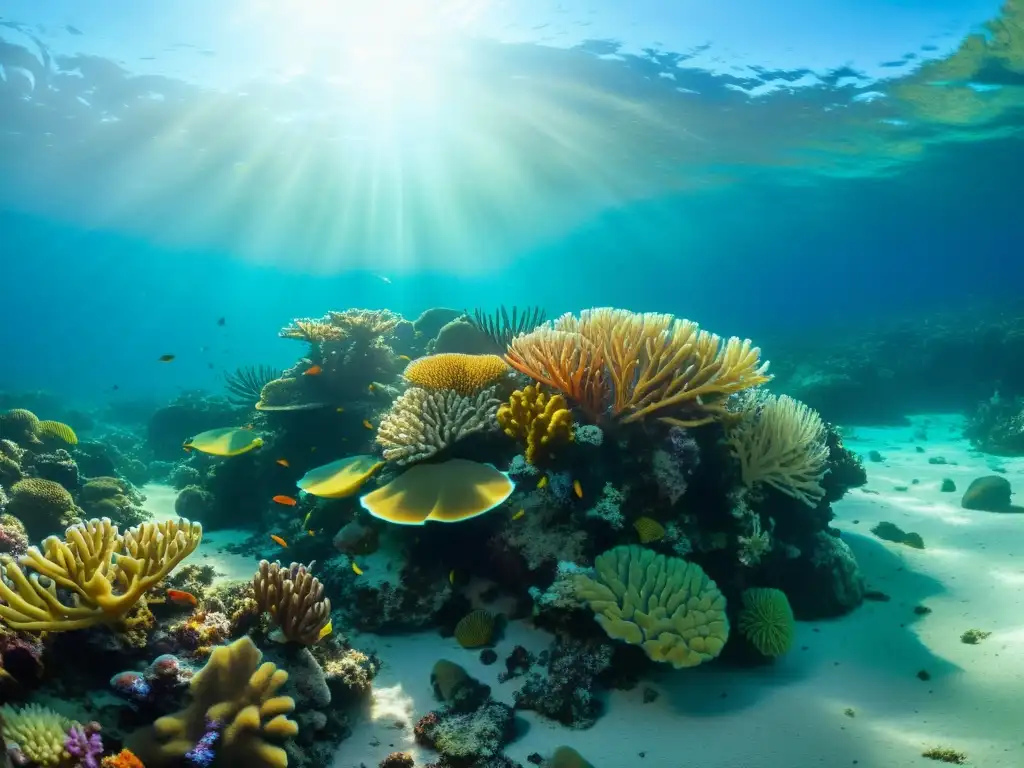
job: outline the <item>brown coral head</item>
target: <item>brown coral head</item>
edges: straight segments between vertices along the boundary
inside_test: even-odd
[[[271,614],[285,640],[310,646],[321,639],[330,620],[331,602],[324,595],[323,585],[303,564],[293,563],[286,569],[278,562],[271,563],[262,559],[253,581],[256,600],[261,610]]]

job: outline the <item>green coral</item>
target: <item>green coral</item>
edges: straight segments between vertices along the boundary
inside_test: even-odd
[[[90,479],[82,488],[79,497],[87,518],[109,518],[119,527],[123,529],[132,527],[147,519],[145,512],[133,502],[129,495],[133,491],[126,481],[116,477],[103,476]]]
[[[71,757],[65,748],[65,738],[68,730],[74,723],[48,708],[35,704],[29,704],[18,710],[6,704],[0,710],[3,740],[9,744],[17,744],[20,751],[33,765],[43,767],[64,765]]]
[[[742,597],[743,607],[738,616],[738,626],[741,632],[759,652],[766,656],[773,657],[781,656],[790,650],[795,636],[795,619],[787,596],[780,590],[768,588],[751,588],[744,591]]]
[[[25,525],[30,539],[38,539],[64,529],[78,521],[81,511],[76,506],[70,493],[58,483],[38,478],[28,478],[15,483],[10,490],[11,494],[7,512],[21,520]]]
[[[640,646],[652,660],[671,663],[675,668],[692,667],[717,657],[728,639],[729,626],[726,614],[726,601],[716,585],[698,565],[659,554],[638,545],[616,547],[595,558],[596,580],[584,575],[577,575],[573,582],[577,593],[595,613],[595,617],[609,637]]]

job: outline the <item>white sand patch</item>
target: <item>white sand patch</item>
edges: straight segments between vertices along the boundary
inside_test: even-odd
[[[965,751],[973,766],[1020,768],[1024,763],[1024,516],[962,511],[959,500],[970,481],[1001,466],[1021,497],[1024,492],[1024,460],[998,459],[975,453],[959,436],[959,419],[938,416],[929,418],[929,440],[913,442],[914,428],[859,429],[846,445],[857,452],[880,451],[883,463],[866,462],[872,494],[857,489],[836,505],[836,523],[855,552],[871,588],[890,595],[890,602],[869,602],[844,619],[800,624],[794,651],[770,667],[743,671],[710,665],[692,670],[663,670],[631,691],[609,693],[606,712],[593,729],[575,732],[526,712],[521,715],[530,728],[506,753],[526,767],[529,753],[549,755],[558,744],[570,744],[599,768],[793,768],[797,766],[903,768],[941,765],[921,757],[924,748],[943,745]],[[495,679],[514,644],[541,651],[549,640],[544,634],[515,623],[497,648],[500,662],[485,668],[477,655],[434,633],[397,637],[354,636],[356,647],[375,648],[386,664],[378,680],[378,719],[357,725],[353,736],[341,745],[333,768],[373,767],[392,750],[409,750],[419,755],[410,731],[415,719],[436,706],[429,685],[430,668],[438,658],[450,658],[493,687],[496,699],[509,703],[519,680],[500,685]],[[923,536],[927,549],[919,551],[877,540],[868,530],[884,519]],[[960,634],[972,627],[993,633],[975,646],[961,643]],[[956,493],[939,492],[945,476],[957,483]],[[654,703],[643,704],[645,686],[661,694]],[[924,604],[933,612],[916,617],[913,607]],[[943,456],[948,464],[928,464],[933,456]],[[395,729],[396,711],[408,727]],[[916,676],[923,669],[932,677],[925,682]]]

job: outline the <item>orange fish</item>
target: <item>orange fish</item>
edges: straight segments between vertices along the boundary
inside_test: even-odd
[[[573,485],[573,489],[575,493],[578,498],[583,498],[583,490],[581,485],[578,480],[574,480]]]
[[[290,466],[289,462],[285,459],[277,459],[276,463],[281,466],[286,467],[286,468]]]
[[[167,598],[176,604],[181,605],[197,606],[198,602],[195,596],[189,592],[175,589],[167,589]]]
[[[362,424],[365,428],[369,430],[373,430],[374,428],[373,424],[368,420],[363,419]]]
[[[159,362],[172,362],[175,358],[175,354],[163,354],[158,359]]]
[[[287,542],[281,537],[276,535],[271,534],[270,537],[273,541],[282,547],[287,548],[288,546]]]
[[[271,500],[277,503],[288,506],[297,506],[297,501],[295,498],[285,495],[276,495]]]
[[[313,365],[305,371],[304,370],[303,375],[307,375],[311,376],[318,375],[322,373],[322,369],[320,365]]]

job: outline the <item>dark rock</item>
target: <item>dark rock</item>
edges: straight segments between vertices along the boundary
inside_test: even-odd
[[[1010,510],[1011,485],[1006,478],[994,475],[976,478],[970,485],[962,497],[961,506],[966,509],[980,511],[1003,512]]]
[[[882,456],[879,451],[875,450],[868,451],[868,459],[872,462],[881,462],[884,460]]]
[[[496,653],[493,649],[484,649],[480,655],[480,659],[481,663],[488,666],[495,663],[498,657]]]
[[[941,456],[936,456],[928,458],[928,463],[934,465],[945,465],[947,462],[945,458]]]
[[[952,479],[948,478],[944,478],[941,484],[940,491],[946,493],[956,492],[956,487],[955,483]]]

